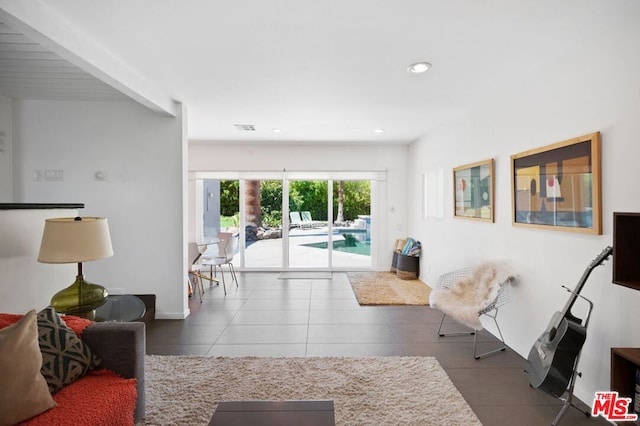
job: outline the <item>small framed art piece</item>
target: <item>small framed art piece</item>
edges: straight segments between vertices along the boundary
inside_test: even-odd
[[[602,223],[601,217],[600,133],[596,132],[511,156],[513,225],[539,227],[548,229],[597,234],[601,234]]]
[[[494,184],[493,180],[494,166],[493,158],[488,160],[482,161],[453,168],[454,197],[454,217],[458,218],[473,219],[493,222],[494,214]]]

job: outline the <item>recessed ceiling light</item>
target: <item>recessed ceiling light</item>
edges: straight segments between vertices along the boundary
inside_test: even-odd
[[[274,128],[273,127],[272,132],[276,133],[280,133],[282,130],[279,128]]]
[[[411,64],[407,69],[408,72],[413,73],[421,73],[425,72],[431,68],[431,63],[427,62],[418,62]]]
[[[379,128],[378,129],[374,129],[374,132],[377,133],[382,133],[386,130]]]

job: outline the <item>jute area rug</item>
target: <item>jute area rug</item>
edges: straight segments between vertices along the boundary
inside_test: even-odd
[[[429,301],[430,287],[423,282],[417,279],[413,280],[403,280],[397,277],[396,273],[386,272],[349,272],[348,277],[357,300],[360,305],[428,305]]]
[[[478,419],[434,357],[381,357],[359,358],[326,357],[318,358],[225,358],[190,356],[152,356],[146,356],[146,415],[141,425],[207,425],[219,401],[230,400],[334,400],[336,425],[481,425]]]

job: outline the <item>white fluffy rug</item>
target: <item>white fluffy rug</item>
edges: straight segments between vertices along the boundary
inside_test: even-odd
[[[218,402],[224,400],[334,400],[336,425],[482,425],[434,357],[300,358],[224,358],[189,356],[152,356],[146,356],[146,415],[142,425],[207,425]]]
[[[503,285],[508,285],[513,277],[512,272],[504,265],[494,262],[483,262],[470,269],[469,274],[456,279],[443,288],[438,285],[430,292],[430,303],[431,307],[437,308],[469,327],[478,330],[483,328],[479,318],[479,312],[488,307],[493,303]],[[455,272],[449,276],[457,276]]]

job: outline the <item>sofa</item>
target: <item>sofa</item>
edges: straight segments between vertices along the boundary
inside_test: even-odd
[[[88,369],[68,384],[63,384],[51,394],[51,384],[45,370],[47,358],[41,358],[42,374],[35,374],[37,381],[44,377],[47,381],[44,385],[45,392],[40,388],[41,399],[45,397],[43,393],[54,401],[43,407],[43,412],[19,424],[32,425],[70,424],[79,425],[132,425],[143,419],[145,411],[145,376],[144,372],[145,352],[145,324],[141,322],[124,323],[108,322],[93,322],[75,317],[57,317],[63,319],[61,324],[76,340],[78,336],[84,345],[90,349],[91,357],[97,361],[96,365]],[[6,357],[11,357],[10,350],[21,345],[9,343],[5,335],[19,324],[30,320],[34,324],[23,326],[35,328],[38,335],[35,345],[35,352],[42,356],[47,351],[43,347],[43,327],[41,321],[44,310],[37,314],[37,323],[31,317],[35,318],[35,310],[25,315],[0,314],[0,346],[4,345],[2,349],[4,359],[0,359],[0,364],[4,363],[6,369],[8,361]],[[3,384],[4,394],[0,396],[0,411],[13,411],[10,399],[12,380],[7,378]],[[10,375],[29,362],[20,362],[17,367],[9,366]],[[10,421],[4,422],[0,419],[0,424],[15,424]],[[22,389],[13,391],[28,395]],[[64,337],[60,343],[65,346]],[[48,312],[55,318],[57,314]],[[12,382],[21,382],[15,378]],[[78,369],[72,366],[69,370]]]
[[[125,378],[135,378],[137,394],[134,416],[135,421],[139,422],[144,417],[145,411],[145,373],[144,375],[146,346],[145,337],[145,324],[141,322],[120,323],[114,322],[96,322],[87,327],[84,331],[82,338],[102,360],[102,367]]]

